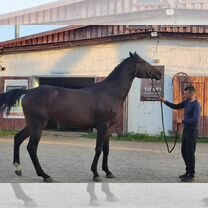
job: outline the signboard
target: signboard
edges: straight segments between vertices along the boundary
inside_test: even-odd
[[[7,92],[14,89],[28,89],[28,80],[24,79],[20,80],[16,79],[7,79],[9,80],[5,80],[4,85],[4,92]],[[15,106],[11,108],[10,114],[8,116],[5,111],[3,114],[3,118],[24,118],[23,109],[22,111],[21,99],[19,103],[17,102]]]
[[[140,100],[143,101],[157,101],[159,100],[157,95],[155,91],[152,87],[152,83],[151,79],[142,79],[141,82],[141,93]],[[158,92],[161,97],[165,96],[164,95],[164,66],[154,66],[161,72],[162,76],[161,80],[154,80],[154,85]]]

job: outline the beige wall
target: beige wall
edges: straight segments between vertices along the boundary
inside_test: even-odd
[[[153,39],[146,39],[148,40],[126,41],[101,45],[95,45],[68,49],[54,50],[43,52],[24,53],[9,55],[4,55],[0,57],[0,63],[8,69],[4,72],[0,72],[0,76],[83,76],[107,76],[116,65],[124,58],[128,56],[129,51],[135,51],[151,63],[154,64],[154,59],[160,59],[159,65],[165,65],[165,97],[171,101],[172,99],[172,78],[174,74],[182,71],[194,76],[208,76],[208,60],[207,56],[208,52],[208,43],[205,41],[200,41],[172,40],[160,39],[159,43]],[[140,80],[136,79],[134,82],[129,95],[128,120],[128,132],[134,132],[156,134],[160,133],[161,129],[160,116],[160,108],[158,102],[140,102]],[[165,107],[165,121],[167,131],[172,129],[172,111]]]

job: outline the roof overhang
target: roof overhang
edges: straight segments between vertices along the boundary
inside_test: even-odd
[[[67,27],[43,33],[38,34],[0,43],[0,55],[6,54],[27,52],[42,51],[60,49],[82,46],[99,44],[103,44],[112,42],[125,41],[149,39],[165,39],[204,40],[208,40],[208,26],[144,26],[140,26],[112,25],[88,25],[90,26],[85,26]],[[151,37],[151,32],[157,32],[157,37]]]

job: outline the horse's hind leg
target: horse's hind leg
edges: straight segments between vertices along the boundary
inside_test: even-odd
[[[108,163],[109,147],[109,136],[105,138],[105,141],[103,147],[103,156],[102,167],[103,171],[105,171],[107,179],[108,178],[115,178],[115,177],[109,169],[108,167]]]
[[[13,163],[16,168],[15,173],[16,175],[21,176],[22,174],[21,168],[20,165],[20,161],[19,152],[20,146],[27,137],[29,137],[29,131],[28,127],[26,127],[23,129],[18,133],[14,136],[14,148]]]
[[[42,131],[46,124],[42,121],[37,121],[30,126],[30,137],[29,142],[27,146],[27,149],[28,151],[34,166],[37,174],[38,176],[43,177],[44,181],[47,182],[52,182],[52,178],[43,171],[43,169],[42,169],[38,159],[37,152],[38,145],[42,134]]]
[[[106,124],[104,124],[97,128],[97,136],[96,143],[95,154],[91,168],[92,173],[93,171],[94,177],[93,175],[93,180],[97,182],[101,181],[101,177],[100,179],[98,172],[97,171],[97,166],[100,155],[103,149],[104,141],[106,137],[108,134],[108,128]]]

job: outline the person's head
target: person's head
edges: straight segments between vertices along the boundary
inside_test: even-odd
[[[196,98],[196,90],[194,86],[191,85],[187,86],[184,90],[184,99],[187,100],[191,100]]]

